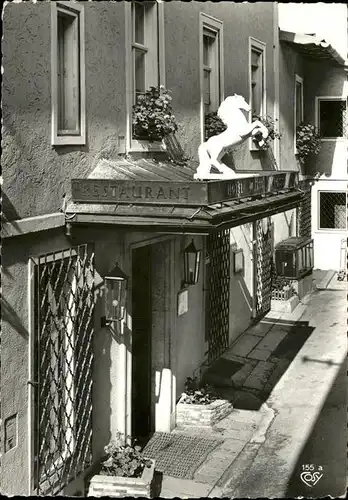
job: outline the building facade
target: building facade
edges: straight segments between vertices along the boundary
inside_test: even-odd
[[[200,374],[250,325],[269,310],[272,251],[276,243],[296,233],[296,210],[305,194],[297,186],[298,168],[294,151],[294,91],[295,74],[305,79],[305,61],[292,54],[290,67],[279,37],[277,3],[240,4],[188,2],[54,2],[7,4],[4,11],[3,77],[3,276],[1,358],[1,487],[4,494],[83,494],[85,476],[103,453],[103,447],[118,433],[142,438],[154,431],[170,432],[175,426],[175,408],[187,377]],[[226,159],[236,171],[250,176],[219,181],[194,181],[198,146],[204,139],[206,114],[215,112],[224,98],[235,93],[244,96],[256,114],[273,118],[282,135],[274,140],[271,151],[259,151],[249,139]],[[132,130],[132,106],[150,85],[163,85],[172,91],[172,104],[178,125],[177,138],[188,159],[184,162],[167,159],[170,152],[164,143],[135,139]],[[108,287],[105,280],[116,264],[127,278],[123,315],[110,324],[105,323]],[[192,241],[201,258],[196,283],[188,285],[183,256]]]
[[[328,5],[322,4],[316,5],[279,4],[279,16],[282,62],[285,71],[290,65],[296,74],[295,79],[292,83],[293,88],[297,88],[302,103],[298,112],[300,116],[297,120],[313,124],[321,135],[321,147],[318,155],[312,156],[301,169],[304,177],[312,184],[302,208],[302,232],[306,235],[312,236],[314,240],[314,257],[315,267],[322,269],[345,270],[347,230],[346,196],[347,188],[347,57],[347,9],[345,4]],[[291,130],[294,122],[290,123],[286,126]],[[287,90],[285,95],[292,95]]]

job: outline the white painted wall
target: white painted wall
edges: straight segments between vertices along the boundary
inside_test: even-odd
[[[330,43],[341,56],[345,59],[347,58],[347,48],[348,44],[347,35],[347,5],[344,3],[321,3],[314,2],[312,3],[279,3],[279,26],[281,30],[309,34],[314,34]]]
[[[319,206],[318,191],[347,191],[347,180],[335,180],[323,178],[314,184],[312,188],[312,234],[314,241],[314,264],[315,268],[326,270],[339,270],[341,267],[341,247],[342,243],[346,242],[348,236],[348,232],[343,230],[319,230]],[[343,263],[345,268],[347,264]]]
[[[230,344],[238,338],[240,334],[247,329],[251,322],[252,312],[253,290],[253,286],[252,282],[253,278],[252,268],[253,264],[252,257],[251,230],[251,224],[245,224],[231,229],[230,237],[231,249],[230,280],[230,296],[229,319],[229,342]],[[233,248],[239,249],[243,249],[244,267],[244,271],[237,274],[234,273],[234,261]]]

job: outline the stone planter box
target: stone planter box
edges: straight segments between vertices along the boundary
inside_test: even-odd
[[[125,496],[139,497],[152,498],[152,490],[155,468],[155,461],[151,459],[152,465],[151,467],[145,467],[141,477],[135,478],[113,476],[101,475],[96,475],[91,478],[89,487],[88,496],[101,497],[107,496],[110,497],[127,497]]]
[[[176,423],[177,427],[211,427],[231,412],[234,406],[229,401],[220,399],[212,402],[212,403],[204,405],[196,404],[188,404],[183,402],[181,397],[176,407]]]
[[[288,300],[283,301],[281,300],[276,300],[272,299],[271,302],[271,310],[277,312],[286,312],[290,313],[296,308],[300,301],[298,296],[295,295]]]

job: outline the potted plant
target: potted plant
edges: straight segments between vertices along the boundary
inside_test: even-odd
[[[177,131],[178,126],[172,111],[172,98],[168,89],[162,85],[158,87],[152,86],[145,93],[138,96],[136,104],[133,107],[132,123],[133,127],[133,135],[135,139],[144,140],[148,140],[149,142],[162,141],[163,138]]]
[[[258,149],[263,150],[268,150],[272,141],[276,139],[280,139],[281,135],[278,130],[276,122],[279,120],[274,120],[271,116],[267,115],[265,116],[253,115],[253,121],[258,120],[266,127],[268,131],[268,135],[264,142],[263,146],[258,146]],[[258,143],[260,139],[259,134],[253,138],[254,143]]]
[[[216,111],[205,114],[204,121],[205,141],[206,141],[211,137],[219,134],[223,132],[227,128],[225,124],[223,122],[218,116]]]
[[[182,394],[178,402],[176,410],[176,423],[178,427],[211,427],[219,420],[228,414],[233,409],[232,404],[225,400],[221,399],[212,387],[207,384],[199,384],[196,378],[188,377],[185,382],[185,390]]]
[[[298,125],[296,132],[296,155],[298,160],[301,165],[303,165],[310,154],[318,154],[320,150],[321,146],[321,140],[320,135],[317,130],[312,124],[303,122]]]
[[[154,476],[155,464],[154,460],[148,459],[142,455],[140,446],[125,443],[122,433],[118,433],[116,440],[111,441],[104,449],[105,455],[101,461],[99,474],[93,476],[90,481],[88,496],[103,497],[101,496],[118,497],[129,496],[151,498],[152,486]]]

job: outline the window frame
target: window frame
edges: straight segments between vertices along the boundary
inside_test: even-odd
[[[134,69],[133,49],[137,45],[133,40],[133,24],[132,7],[133,1],[129,2],[124,2],[125,6],[125,61],[126,83],[126,129],[124,151],[119,151],[127,153],[131,152],[162,151],[164,147],[162,142],[158,141],[151,143],[146,140],[137,140],[132,137],[132,109],[134,102],[134,78],[135,80]],[[152,69],[157,66],[157,77],[159,85],[165,85],[165,66],[164,23],[164,6],[162,2],[153,2],[153,8],[157,10],[153,14],[152,22],[156,21],[156,30],[147,29],[151,34],[151,40],[152,48],[156,44],[156,58],[152,60]],[[148,86],[146,80],[146,67],[145,70],[145,90]]]
[[[294,154],[297,154],[297,144],[296,140],[297,130],[297,96],[297,84],[301,84],[301,106],[300,113],[301,115],[300,120],[300,124],[304,119],[304,79],[300,76],[297,74],[295,74],[294,93]]]
[[[84,7],[81,3],[66,1],[59,1],[57,2],[51,2],[51,90],[52,94],[51,101],[51,142],[53,146],[70,145],[86,145],[86,97],[85,74],[85,18]],[[59,102],[58,64],[58,56],[59,52],[58,45],[58,19],[59,11],[77,19],[79,32],[77,52],[79,57],[79,94],[78,98],[79,104],[79,133],[67,133],[61,134],[58,128]]]
[[[253,37],[249,37],[249,49],[248,60],[249,68],[248,66],[249,82],[249,103],[251,107],[251,110],[249,114],[250,124],[252,120],[252,73],[251,69],[252,57],[252,50],[255,49],[261,53],[262,57],[262,66],[263,64],[262,72],[263,94],[261,99],[261,103],[262,107],[261,116],[264,117],[267,115],[267,90],[266,81],[267,83],[266,74],[266,43],[263,42]]]
[[[317,203],[318,205],[317,220],[317,230],[321,232],[335,233],[346,232],[348,231],[348,223],[347,219],[348,211],[347,203],[348,201],[348,197],[347,193],[343,190],[342,190],[321,189],[317,191],[318,195]],[[321,193],[341,194],[341,193],[346,195],[346,205],[345,203],[346,211],[346,224],[345,228],[321,228],[320,224],[321,212]]]
[[[224,99],[224,26],[222,21],[201,11],[199,14],[199,48],[200,70],[200,117],[201,139],[203,143],[205,135],[204,126],[205,119],[204,86],[204,52],[203,47],[204,33],[205,29],[216,33],[215,43],[218,43],[217,52],[217,73],[219,82],[218,85],[218,90],[219,96],[217,100],[219,101],[218,107]]]
[[[320,101],[344,101],[346,104],[346,113],[348,113],[348,110],[347,97],[341,96],[334,96],[330,95],[332,96],[316,96],[315,99],[315,124],[316,128],[319,132],[320,134]],[[324,142],[343,142],[348,140],[346,139],[343,134],[342,138],[341,136],[333,137],[321,137],[321,141]]]
[[[248,41],[248,69],[249,91],[249,102],[250,106],[249,119],[249,123],[252,123],[253,110],[252,101],[252,71],[251,67],[252,59],[252,50],[255,49],[261,53],[262,57],[262,74],[263,94],[261,99],[261,103],[262,107],[261,117],[265,117],[267,114],[267,78],[266,65],[267,47],[266,43],[253,37],[249,36]],[[250,137],[249,142],[249,151],[258,151],[259,149],[253,140]]]

